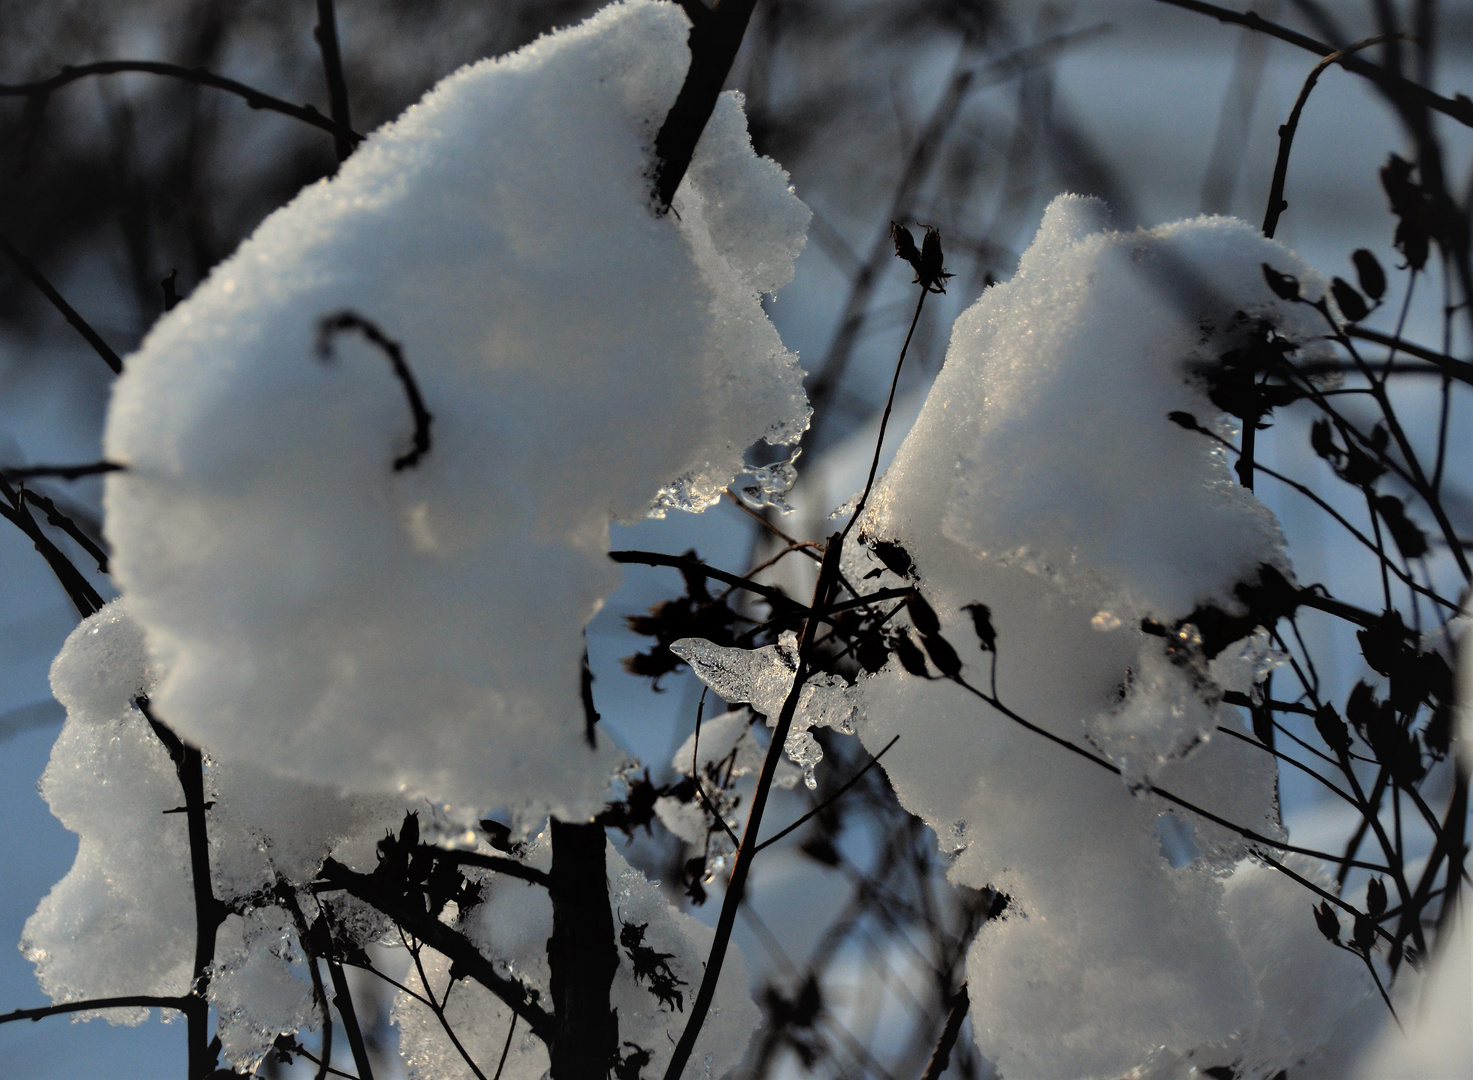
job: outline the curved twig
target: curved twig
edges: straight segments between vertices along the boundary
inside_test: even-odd
[[[481,983],[527,1022],[533,1033],[550,1045],[554,1037],[555,1028],[552,1016],[533,1000],[525,985],[499,974],[492,963],[458,932],[405,901],[386,892],[372,876],[355,872],[330,858],[322,866],[316,889],[345,891],[387,915],[406,931],[448,958],[470,977]]]
[[[232,79],[217,75],[205,69],[155,61],[110,60],[81,65],[63,67],[59,73],[47,79],[17,84],[0,84],[0,97],[15,96],[42,98],[71,83],[87,77],[125,73],[144,73],[173,78],[223,91],[243,99],[250,108],[275,112],[295,119],[357,144],[365,137],[350,128],[342,128],[311,105],[299,106]]]
[[[394,459],[393,466],[395,472],[417,465],[422,456],[431,450],[430,429],[433,417],[425,407],[415,379],[398,342],[390,338],[372,321],[352,311],[346,310],[323,317],[320,321],[316,347],[319,357],[326,361],[333,359],[332,340],[337,333],[356,331],[383,352],[404,389],[414,426],[412,449]]]
[[[0,1024],[24,1020],[35,1022],[48,1017],[78,1012],[116,1008],[156,1007],[188,1012],[195,1002],[190,997],[171,997],[147,995],[124,995],[120,996],[59,1003],[50,1006],[16,1010],[0,1015]]]
[[[1473,102],[1463,95],[1450,99],[1384,68],[1352,56],[1344,56],[1338,62],[1341,66],[1378,84],[1392,97],[1403,96],[1426,107],[1442,113],[1467,126],[1473,127]],[[1241,26],[1279,39],[1302,49],[1324,56],[1337,52],[1335,47],[1262,18],[1255,12],[1242,13],[1200,0],[1158,0],[1163,3],[1214,18],[1221,22]]]
[[[1266,237],[1273,238],[1280,215],[1288,206],[1283,196],[1291,147],[1303,109],[1321,74],[1328,68],[1352,54],[1396,36],[1408,39],[1411,35],[1376,34],[1329,54],[1316,64],[1307,77],[1285,124],[1279,128],[1280,142],[1262,231]]]

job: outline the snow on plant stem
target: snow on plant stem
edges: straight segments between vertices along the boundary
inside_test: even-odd
[[[220,759],[260,761],[277,772],[357,790],[413,793],[464,805],[505,805],[579,818],[598,808],[620,756],[604,737],[591,749],[579,692],[582,627],[620,580],[606,556],[609,522],[710,504],[741,469],[751,443],[795,444],[809,416],[795,357],[785,350],[758,299],[790,280],[809,216],[778,165],[753,153],[738,95],[721,98],[669,215],[652,209],[650,144],[686,73],[688,19],[675,4],[628,0],[508,56],[459,70],[356,151],[335,178],[310,187],[273,216],[150,334],[115,387],[104,440],[107,457],[127,467],[108,481],[105,510],[117,581],[166,671],[156,696],[159,713]]]
[[[1242,863],[1235,877],[1258,875],[1225,894],[1223,880],[1247,850],[1242,837],[1150,795],[1149,781],[1261,836],[1281,839],[1274,760],[1261,749],[1215,733],[1217,725],[1243,726],[1222,691],[1249,692],[1269,662],[1260,637],[1207,649],[1188,617],[1207,604],[1241,615],[1237,584],[1290,573],[1276,521],[1237,480],[1219,444],[1169,417],[1180,412],[1222,437],[1232,435],[1203,374],[1251,334],[1283,335],[1311,358],[1323,347],[1313,311],[1278,300],[1265,282],[1262,263],[1296,275],[1312,296],[1324,291],[1322,281],[1294,255],[1235,219],[1207,218],[1127,233],[1105,231],[1100,204],[1068,195],[1054,201],[1012,281],[990,288],[956,323],[945,365],[860,524],[861,534],[902,544],[971,684],[997,696],[1009,709],[1057,736],[1110,758],[1133,784],[1025,729],[948,680],[919,678],[891,665],[859,684],[860,734],[872,753],[899,737],[883,764],[902,803],[936,829],[957,884],[992,887],[1010,898],[1002,917],[987,922],[970,949],[967,972],[977,1047],[1011,1080],[1174,1075],[1185,1068],[1232,1065],[1240,1076],[1266,1077],[1320,1054],[1341,1021],[1378,1001],[1358,960],[1324,942],[1308,917],[1308,893]],[[1168,809],[1192,825],[1198,858],[1167,860],[1157,820]],[[990,606],[996,653],[981,651],[965,605]],[[880,564],[854,556],[851,580]],[[1286,1031],[1281,1019],[1297,1010],[1305,1022]],[[1143,619],[1164,628],[1165,637],[1143,633]],[[1303,919],[1286,913],[1303,900]]]

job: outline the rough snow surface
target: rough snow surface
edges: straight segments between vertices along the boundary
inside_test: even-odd
[[[790,280],[809,216],[778,166],[752,152],[739,95],[721,97],[670,215],[651,212],[651,143],[688,67],[687,18],[674,3],[628,0],[506,57],[461,69],[358,149],[335,178],[303,190],[153,330],[116,385],[104,438],[107,457],[128,467],[106,486],[107,526],[118,583],[168,672],[156,694],[160,714],[223,761],[256,760],[279,772],[348,789],[423,794],[458,805],[523,806],[578,818],[597,809],[621,757],[605,737],[588,750],[579,691],[582,627],[620,580],[606,556],[608,524],[676,506],[700,510],[741,472],[751,443],[794,444],[808,422],[799,369],[763,312],[758,296]],[[333,360],[316,351],[323,318],[349,310],[400,345],[430,414],[432,448],[411,466],[395,470],[415,431],[406,395],[383,353],[351,331],[333,338]]]
[[[133,702],[153,692],[159,675],[143,645],[143,633],[116,600],[75,629],[52,666],[52,691],[69,712],[41,783],[41,792],[64,825],[80,835],[75,864],[27,920],[21,944],[47,994],[57,1002],[116,995],[180,996],[190,990],[195,943],[195,900],[180,782],[166,748]],[[404,814],[403,802],[391,798],[342,796],[332,789],[285,780],[252,766],[222,764],[206,759],[204,771],[212,885],[214,896],[245,915],[231,915],[220,928],[208,996],[217,1008],[225,1061],[248,1070],[256,1067],[278,1034],[296,1032],[316,1016],[301,956],[294,943],[296,928],[271,897],[280,882],[301,890],[330,853],[357,865],[371,858],[372,843]],[[110,1022],[137,1023],[148,1016],[148,1009],[101,1012]],[[304,891],[300,903],[314,910]]]
[[[25,925],[20,947],[34,965],[42,990],[55,1002],[119,995],[179,996],[189,991],[194,945],[194,908],[184,814],[166,814],[184,801],[170,756],[132,702],[154,684],[141,633],[115,601],[77,627],[52,665],[52,692],[68,713],[39,786],[54,815],[80,838],[77,855],[69,873],[48,893]],[[138,1023],[148,1017],[149,1009],[108,1010],[100,1014],[113,1023]]]
[[[1147,616],[1171,630],[1201,604],[1240,611],[1232,589],[1265,563],[1288,572],[1278,527],[1210,441],[1167,420],[1169,411],[1191,412],[1204,427],[1231,432],[1198,376],[1236,343],[1244,312],[1315,352],[1313,312],[1278,301],[1263,281],[1262,262],[1299,277],[1312,298],[1324,285],[1295,255],[1242,222],[1209,217],[1126,234],[1104,230],[1100,204],[1066,195],[1052,204],[1014,279],[990,289],[957,321],[945,365],[861,523],[859,532],[903,544],[971,684],[990,693],[993,655],[982,651],[964,604],[987,604],[996,633],[996,694],[1018,716],[1115,762],[1137,785],[1146,780],[1265,837],[1280,837],[1274,761],[1261,750],[1215,731],[1219,725],[1245,730],[1240,713],[1220,703],[1224,688],[1243,690],[1274,661],[1261,640],[1238,642],[1213,659],[1193,650],[1189,625],[1168,659],[1167,640],[1139,630]],[[1303,1005],[1315,1022],[1285,1031],[1266,1015],[1287,971],[1233,904],[1281,904],[1274,890],[1224,891],[1224,879],[1248,850],[1242,836],[1129,786],[1105,769],[1041,738],[946,680],[919,680],[892,662],[859,685],[860,733],[872,753],[899,736],[883,763],[903,804],[935,828],[958,884],[995,887],[1010,898],[1003,917],[985,924],[969,951],[967,969],[977,1046],[1011,1080],[1117,1077],[1177,1055],[1247,1043],[1278,1069],[1313,1052],[1334,1016],[1355,1008],[1370,983],[1352,971],[1331,984],[1332,999]],[[1332,945],[1317,940],[1306,892],[1293,948],[1333,967]],[[1162,841],[1189,823],[1195,858],[1168,860]],[[850,545],[851,581],[880,565]]]
[[[611,844],[607,851],[608,882],[619,940],[619,965],[611,989],[611,1003],[617,1013],[621,1057],[644,1062],[634,1073],[649,1077],[661,1075],[688,1016],[686,1010],[700,982],[714,931],[671,907],[655,884],[627,864]],[[546,892],[519,880],[490,876],[486,899],[467,916],[465,932],[506,973],[539,990],[543,1002],[550,1000],[546,948],[552,928],[552,909]],[[734,945],[728,952],[710,1014],[693,1051],[686,1075],[703,1080],[716,1080],[738,1064],[762,1015],[749,996],[746,967]],[[413,1080],[470,1080],[475,1074],[431,1010],[402,991],[396,998],[392,1012],[400,1030],[400,1049]],[[513,1018],[510,1009],[477,982],[457,981],[445,1005],[446,1017],[467,1053],[488,1076],[497,1070]],[[519,1023],[510,1040],[502,1080],[539,1080],[550,1064],[545,1045]],[[649,977],[636,978],[632,950],[642,947],[663,955],[676,997],[659,997]],[[445,994],[450,965],[436,954],[424,953],[424,973],[437,996]],[[546,831],[538,836],[524,861],[546,870],[552,853]],[[406,986],[422,995],[424,983],[413,965]]]

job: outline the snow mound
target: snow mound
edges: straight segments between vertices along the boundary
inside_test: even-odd
[[[1266,1019],[1266,951],[1244,936],[1222,884],[1250,848],[1242,835],[1147,792],[1150,782],[1263,837],[1281,840],[1274,761],[1266,752],[1216,729],[1248,733],[1238,710],[1221,704],[1224,689],[1247,691],[1276,660],[1259,636],[1207,651],[1188,617],[1205,604],[1241,616],[1239,582],[1258,583],[1260,567],[1290,575],[1277,523],[1238,481],[1219,446],[1167,417],[1181,411],[1224,437],[1233,429],[1209,396],[1203,373],[1240,342],[1244,326],[1268,327],[1300,345],[1295,357],[1316,357],[1325,328],[1306,306],[1283,303],[1267,288],[1260,264],[1297,276],[1311,298],[1325,285],[1296,255],[1232,218],[1205,218],[1126,233],[1105,231],[1099,203],[1066,195],[1053,203],[1012,281],[990,288],[956,323],[945,364],[859,526],[861,535],[902,544],[970,684],[1050,733],[1114,762],[1129,782],[1043,738],[949,681],[909,676],[896,661],[856,686],[860,734],[872,754],[899,737],[882,763],[902,803],[935,829],[957,884],[994,887],[1009,898],[1002,916],[985,924],[969,951],[967,970],[977,1047],[1011,1080],[1115,1077],[1204,1047],[1249,1044],[1281,1067],[1313,1050],[1326,1024],[1285,1031]],[[1316,1017],[1354,1008],[1369,982],[1349,972]],[[997,652],[985,652],[963,607],[988,605]],[[846,553],[851,581],[880,564],[857,544]]]
[[[580,696],[581,629],[621,578],[605,557],[609,521],[710,504],[739,472],[752,443],[795,444],[808,423],[800,370],[762,310],[759,295],[788,281],[810,216],[779,167],[752,152],[739,95],[722,96],[669,215],[651,208],[651,143],[689,65],[687,17],[672,3],[629,0],[505,57],[453,73],[398,120],[370,136],[333,179],[305,189],[155,327],[116,385],[105,432],[106,456],[128,467],[106,486],[107,531],[120,587],[168,674],[157,689],[158,713],[223,761],[257,761],[282,774],[360,791],[423,794],[459,805],[527,807],[572,819],[596,811],[621,758],[605,739],[588,749]],[[324,319],[349,311],[399,347],[429,416],[430,449],[415,456],[416,414],[388,354],[348,318],[324,336]]]
[[[69,712],[39,787],[55,815],[80,838],[76,861],[26,923],[20,948],[33,963],[43,990],[56,1002],[120,995],[182,996],[191,988],[196,922],[184,795],[169,752],[134,701],[153,693],[159,678],[142,645],[143,635],[119,599],[84,621],[70,636],[52,666],[53,693]],[[371,868],[372,842],[404,814],[403,801],[385,797],[344,796],[329,788],[281,779],[253,766],[221,764],[206,758],[203,769],[213,895],[235,911],[220,928],[208,995],[220,1012],[219,1032],[226,1061],[249,1072],[259,1064],[277,1034],[295,1032],[315,1016],[302,957],[293,942],[298,931],[276,899],[279,885],[303,891],[328,855]],[[148,1017],[149,1009],[109,1009],[98,1014],[113,1023],[137,1023]]]

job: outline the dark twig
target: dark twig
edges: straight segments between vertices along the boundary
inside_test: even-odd
[[[13,482],[39,478],[52,478],[71,481],[83,477],[121,471],[126,471],[126,466],[111,462],[102,461],[76,465],[45,465],[0,469],[0,477],[6,481]]]
[[[724,897],[704,975],[692,1005],[686,1025],[672,1055],[665,1074],[665,1080],[677,1080],[683,1073],[712,1002],[757,844],[757,838],[773,781],[803,688],[813,670],[811,660],[818,619],[809,619],[804,622],[794,680],[779,714],[752,799],[747,822]],[[827,601],[838,571],[843,542],[837,532],[828,543],[813,597],[812,607],[821,608]]]
[[[689,38],[691,59],[685,80],[655,139],[654,193],[661,211],[668,209],[689,165],[702,132],[711,115],[746,31],[756,0],[719,0],[709,10],[698,4],[686,4],[685,9],[693,23]]]
[[[307,957],[307,963],[314,999],[321,1014],[322,1032],[317,1074],[314,1080],[325,1080],[330,1068],[334,1030],[331,1008],[318,965],[319,958],[309,945],[311,930],[298,902],[292,884],[278,876],[276,894],[292,917],[297,929],[298,939]]]
[[[120,996],[65,1002],[43,1007],[16,1010],[0,1015],[0,1024],[23,1020],[36,1021],[52,1016],[87,1011],[117,1008],[157,1007],[171,1009],[187,1013],[195,1004],[193,998],[144,995],[125,995]]]
[[[493,1080],[500,1080],[506,1063],[518,1019],[517,1015],[513,1013],[503,1048]]]
[[[954,1047],[969,1009],[969,997],[965,981],[951,998],[946,1022],[939,1040],[920,1080],[938,1080],[946,1070],[949,1064],[951,1051]]]
[[[123,367],[121,358],[55,288],[30,258],[16,248],[4,235],[0,233],[0,249],[21,272],[47,299],[65,319],[87,342],[115,374],[121,374]]]
[[[421,958],[422,947],[419,942],[412,942],[407,938],[401,925],[398,929],[401,939],[411,956],[425,993],[424,1000],[435,1016],[457,1051],[478,1080],[486,1080],[485,1075],[459,1039],[445,1014],[443,1003],[436,1000],[434,991],[431,986]],[[443,1001],[448,1002],[449,994],[454,985],[456,977],[452,967]]]
[[[980,67],[965,67],[963,53],[926,124],[908,153],[884,221],[902,221],[912,218],[913,205],[964,102],[973,90],[1003,82],[1047,62],[1064,50],[1112,31],[1111,24],[1102,24],[1055,36],[1018,50]],[[818,414],[836,391],[866,322],[869,306],[881,272],[892,251],[888,224],[876,237],[860,269],[855,273],[837,330],[809,387],[809,398]]]
[[[1345,336],[1383,345],[1395,351],[1403,352],[1434,364],[1445,376],[1473,386],[1473,363],[1456,359],[1406,340],[1357,325],[1343,327]]]
[[[209,1044],[207,988],[210,980],[218,929],[228,913],[226,906],[214,896],[210,868],[206,801],[204,796],[203,755],[199,748],[187,744],[151,711],[148,699],[140,695],[133,701],[166,750],[175,768],[185,801],[189,856],[196,922],[196,945],[191,984],[190,1007],[185,1010],[188,1019],[189,1069],[190,1080],[200,1080],[213,1070],[215,1058]]]
[[[97,564],[98,572],[108,574],[108,554],[89,536],[80,528],[74,520],[59,509],[53,500],[30,489],[21,488],[20,493],[25,502],[35,505],[45,512],[47,523],[60,529],[84,550]]]
[[[1329,67],[1354,53],[1389,39],[1387,34],[1377,34],[1329,54],[1316,64],[1307,77],[1285,124],[1279,128],[1280,142],[1262,231],[1266,237],[1273,238],[1281,212],[1289,206],[1283,196],[1291,147],[1304,106],[1322,73]]]
[[[1319,850],[1300,847],[1276,840],[1230,821],[1153,784],[1146,783],[1139,786],[1144,790],[1225,828],[1254,843],[1266,845],[1274,849],[1302,854],[1329,862],[1343,861],[1339,857]],[[1006,706],[1002,701],[973,686],[960,676],[951,676],[950,680],[985,702],[1009,720],[1071,752],[1118,776],[1123,775],[1121,769],[1112,762],[1026,719]],[[1390,872],[1388,867],[1375,863],[1352,861],[1351,865],[1381,873]]]
[[[34,518],[19,491],[0,478],[0,516],[16,525],[32,543],[36,551],[43,557],[77,610],[84,618],[101,609],[104,602],[96,590],[62,551],[52,541]]]
[[[1442,113],[1468,126],[1473,126],[1473,102],[1464,97],[1449,99],[1384,68],[1352,56],[1344,56],[1337,62],[1345,69],[1375,82],[1393,99],[1404,99]],[[1212,17],[1221,22],[1243,26],[1279,39],[1307,51],[1326,56],[1336,52],[1336,47],[1262,18],[1255,12],[1242,13],[1200,0],[1157,0],[1166,4]]]
[[[422,845],[416,850],[432,854],[435,859],[460,865],[479,867],[545,887],[549,884],[548,875],[543,871],[508,857],[489,855],[472,851],[447,849],[428,845]]]
[[[892,381],[881,418],[874,451],[870,465],[865,486],[848,521],[840,534],[841,540],[846,538],[856,522],[860,519],[872,489],[882,451],[885,434],[892,411],[899,378],[913,335],[923,309],[925,301],[931,290],[922,282],[919,298],[892,375]]]
[[[667,567],[684,570],[695,570],[707,576],[762,597],[774,605],[775,610],[793,613],[802,611],[802,605],[784,594],[777,588],[760,584],[749,579],[717,569],[690,557],[635,550],[618,550],[609,552],[609,558],[616,563]]]
[[[341,963],[329,955],[327,963],[334,988],[333,1003],[338,1009],[355,1063],[359,1080],[373,1080],[373,1072],[347,979]]]
[[[18,84],[0,84],[0,96],[23,96],[42,100],[52,92],[86,77],[124,73],[144,73],[173,78],[223,91],[243,99],[249,107],[285,115],[357,144],[364,136],[350,129],[340,131],[337,124],[310,105],[298,106],[237,81],[217,75],[202,68],[153,61],[111,60],[76,66],[66,66],[57,74],[47,79]]]
[[[342,67],[335,14],[334,0],[317,0],[318,25],[314,29],[314,37],[317,41],[322,55],[324,72],[328,90],[331,114],[334,127],[335,148],[340,161],[344,160],[352,153],[356,140],[348,136],[352,130],[349,112],[348,93]]]
[[[417,383],[398,343],[389,337],[372,321],[354,312],[345,310],[325,317],[320,321],[316,347],[318,354],[325,362],[333,357],[332,340],[336,334],[355,330],[383,352],[404,389],[414,425],[412,449],[394,459],[393,468],[398,471],[417,465],[422,456],[431,450],[430,426],[433,418],[424,405]]]
[[[372,876],[355,872],[330,858],[324,864],[316,887],[319,891],[342,890],[367,903],[391,918],[403,929],[451,960],[465,975],[478,981],[525,1020],[534,1034],[550,1044],[554,1037],[553,1019],[531,996],[527,988],[519,982],[502,976],[474,945],[451,927],[430,916],[423,910],[383,889]]]

